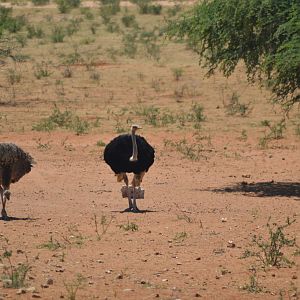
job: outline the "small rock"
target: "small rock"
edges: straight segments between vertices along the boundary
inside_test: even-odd
[[[198,292],[197,294],[196,292],[195,297],[201,297],[201,296]]]
[[[167,282],[169,280],[167,279],[162,279],[162,282]]]
[[[105,263],[101,260],[96,260],[96,262],[101,263]]]
[[[297,279],[298,278],[297,275],[294,274],[292,277],[292,279]]]
[[[230,240],[231,241],[228,241],[227,247],[230,248],[235,248],[236,246],[234,242]]]
[[[12,284],[12,280],[8,279],[3,279],[2,282],[4,288],[7,288],[11,286]]]
[[[216,275],[215,277],[216,279],[220,279],[220,276]]]
[[[197,257],[196,260],[201,260],[201,257]]]
[[[225,223],[226,221],[227,223],[227,218],[226,217],[222,217],[221,220],[221,222]]]
[[[105,273],[110,274],[112,273],[112,270],[108,269],[110,270],[106,270]]]
[[[52,278],[50,278],[48,279],[46,284],[49,285],[53,285],[54,282]]]
[[[116,277],[116,279],[123,279],[123,274],[118,274]]]
[[[36,288],[34,287],[30,287],[25,290],[28,292],[35,292],[36,290]]]
[[[23,250],[19,249],[17,249],[17,254],[23,254],[25,252]]]
[[[19,289],[18,289],[16,293],[18,295],[25,294],[26,292],[27,291],[23,288]]]
[[[40,298],[42,297],[38,294],[37,293],[33,293],[32,296],[32,298]]]
[[[93,285],[95,283],[93,281],[89,281],[88,283],[89,285]]]
[[[128,288],[123,290],[125,292],[130,292],[134,290],[132,289]]]
[[[157,294],[156,293],[155,298],[159,298],[160,296],[161,295]]]
[[[44,288],[49,288],[49,285],[47,284],[41,284],[41,287]]]
[[[177,262],[177,265],[182,265],[182,263],[181,262]]]

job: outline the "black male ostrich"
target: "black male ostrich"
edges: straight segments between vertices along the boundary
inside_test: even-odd
[[[30,172],[34,162],[32,157],[28,153],[24,152],[21,148],[11,143],[0,143],[0,190],[2,205],[2,209],[1,214],[3,219],[7,219],[7,214],[5,209],[6,201],[10,199],[10,190],[9,192],[10,184],[13,183],[18,182],[25,174]]]
[[[132,202],[130,193],[128,191],[128,197],[129,207],[127,211],[139,212],[136,203],[135,187],[139,187],[145,174],[154,162],[154,148],[142,137],[135,134],[137,129],[142,128],[137,125],[132,125],[130,134],[126,134],[120,135],[112,140],[105,148],[104,153],[104,160],[111,168],[117,177],[117,181],[119,182],[123,180],[128,188],[128,178],[126,173],[135,173],[132,181],[133,191],[133,200]]]

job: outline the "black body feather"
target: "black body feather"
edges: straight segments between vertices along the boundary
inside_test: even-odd
[[[33,158],[27,153],[22,150],[22,149],[14,144],[10,143],[0,143],[0,185],[8,185],[12,183],[18,182],[23,176],[31,171],[32,166],[34,162]]]
[[[119,136],[115,138],[105,147],[104,154],[104,160],[111,168],[116,174],[123,173],[131,173],[138,174],[145,171],[147,172],[150,167],[154,162],[154,154],[155,152],[153,148],[142,136],[136,135],[136,139],[138,151],[138,159],[136,162],[132,162],[129,160],[132,155],[132,150],[133,148],[131,134],[125,134]]]

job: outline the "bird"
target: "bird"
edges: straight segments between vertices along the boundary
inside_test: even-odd
[[[110,142],[107,145],[104,150],[104,160],[110,167],[117,177],[117,181],[120,183],[123,179],[128,189],[128,178],[126,173],[134,173],[132,182],[133,190],[133,197],[131,201],[131,193],[127,192],[128,198],[129,208],[124,211],[140,212],[136,204],[136,198],[135,187],[139,187],[146,172],[147,172],[154,162],[155,154],[154,148],[148,143],[144,137],[136,135],[136,131],[142,128],[138,125],[132,125],[130,134],[123,134],[116,137]]]
[[[26,174],[30,172],[33,165],[35,163],[33,159],[30,154],[24,151],[16,145],[12,143],[0,143],[0,191],[2,204],[2,208],[1,215],[3,220],[8,219],[7,213],[5,208],[6,204],[6,201],[10,200],[11,193],[10,190],[10,184],[17,182]]]

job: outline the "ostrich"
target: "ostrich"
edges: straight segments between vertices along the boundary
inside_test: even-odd
[[[34,161],[32,157],[28,153],[24,152],[21,148],[11,143],[0,143],[0,190],[2,205],[2,209],[1,214],[3,219],[8,219],[7,214],[5,209],[6,201],[10,199],[11,192],[9,190],[11,182],[12,183],[18,182],[25,174],[30,172]]]
[[[129,192],[127,194],[128,196],[129,208],[124,211],[128,211],[139,212],[136,203],[135,187],[139,187],[145,174],[154,162],[154,149],[142,136],[136,135],[136,131],[142,127],[136,125],[132,125],[130,134],[126,134],[120,135],[112,140],[105,148],[104,153],[104,160],[111,168],[117,177],[117,181],[121,182],[123,179],[128,189],[128,178],[126,173],[134,173],[132,182],[133,190],[133,200],[131,200],[131,196]]]

